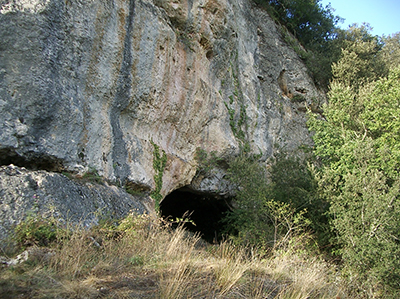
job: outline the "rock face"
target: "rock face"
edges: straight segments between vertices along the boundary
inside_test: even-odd
[[[130,212],[141,214],[149,210],[146,199],[132,196],[119,187],[91,182],[87,179],[73,180],[61,174],[44,171],[32,171],[12,165],[0,167],[0,240],[9,235],[9,229],[11,228],[27,215],[36,215],[40,214],[44,217],[54,217],[58,222],[74,225],[90,226],[98,223],[99,219],[122,218]]]
[[[264,160],[272,155],[277,145],[291,151],[311,141],[305,123],[304,107],[320,97],[304,65],[292,48],[287,45],[278,27],[264,10],[256,7],[248,0],[43,0],[1,1],[0,9],[0,164],[7,165],[11,163],[33,169],[81,174],[93,170],[111,182],[149,194],[153,191],[163,196],[180,187],[190,185],[196,172],[196,149],[201,148],[208,152],[215,151],[222,157],[235,156],[244,145],[257,153],[262,152]],[[166,159],[165,167],[158,171],[155,166],[164,155]],[[197,182],[193,188],[214,185]]]

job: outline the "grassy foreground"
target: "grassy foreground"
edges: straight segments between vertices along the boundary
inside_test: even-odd
[[[216,245],[205,244],[199,237],[185,231],[182,227],[173,229],[162,221],[146,215],[138,216],[131,214],[117,226],[102,225],[88,230],[62,230],[51,226],[58,236],[45,246],[32,245],[28,248],[29,256],[27,261],[13,265],[3,265],[0,270],[0,298],[7,298],[179,298],[336,298],[345,298],[343,288],[333,266],[329,265],[317,256],[309,254],[301,244],[305,241],[300,238],[293,240],[287,245],[262,256],[255,249],[241,248],[226,242]],[[25,245],[21,243],[14,248],[14,256],[22,251],[27,242],[35,243],[25,227],[23,231]]]

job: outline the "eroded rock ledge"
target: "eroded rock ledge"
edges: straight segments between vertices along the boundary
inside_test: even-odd
[[[32,171],[25,168],[10,165],[0,167],[0,241],[9,235],[10,229],[22,220],[28,215],[41,215],[45,217],[52,217],[61,223],[74,225],[89,226],[97,224],[100,219],[121,218],[125,216],[131,211],[140,214],[151,211],[145,198],[129,194],[121,188],[103,183],[91,182],[86,179],[71,179],[63,174],[45,171]]]

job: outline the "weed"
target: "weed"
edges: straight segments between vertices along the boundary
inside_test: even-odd
[[[135,255],[130,258],[129,257],[129,262],[134,266],[142,266],[144,264],[144,260],[143,256],[139,255]]]
[[[176,263],[172,270],[172,275],[162,275],[161,282],[159,292],[161,298],[169,299],[184,298],[185,293],[187,293],[190,280],[191,273],[190,268],[190,262],[195,243],[193,243],[191,247],[186,251]],[[176,234],[171,243],[170,250],[173,249],[174,250],[178,244],[177,241],[180,240],[180,234]],[[172,253],[168,250],[167,256]]]
[[[99,175],[96,169],[92,167],[89,167],[89,169],[84,175],[83,173],[82,179],[87,181],[94,182],[101,184],[104,182],[104,181],[103,177]]]
[[[306,99],[303,95],[299,94],[295,94],[291,100],[293,101],[291,102],[300,102],[298,103],[306,101]]]
[[[33,245],[40,246],[47,246],[56,241],[60,233],[60,228],[57,227],[55,220],[51,218],[47,219],[39,215],[34,216],[29,213],[25,220],[19,223],[15,228],[15,232],[13,238],[17,245],[23,250],[28,247]]]

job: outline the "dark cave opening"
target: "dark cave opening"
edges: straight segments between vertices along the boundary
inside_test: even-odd
[[[221,241],[223,237],[223,232],[224,226],[221,222],[222,219],[229,210],[229,200],[225,198],[219,198],[218,196],[196,192],[184,187],[174,191],[167,196],[165,198],[160,204],[160,210],[162,218],[167,218],[174,220],[177,218],[182,218],[186,213],[190,215],[189,219],[193,221],[195,225],[189,222],[185,223],[185,227],[190,231],[197,233],[206,241],[210,243]]]

